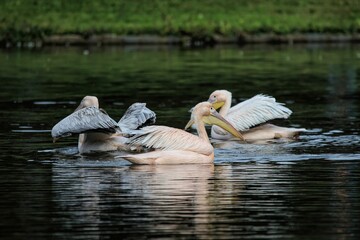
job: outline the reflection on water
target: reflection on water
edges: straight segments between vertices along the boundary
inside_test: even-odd
[[[89,54],[83,55],[84,49],[70,48],[54,48],[35,51],[0,50],[0,79],[2,83],[0,126],[0,185],[1,239],[97,239],[116,238],[139,239],[177,238],[184,239],[261,239],[265,238],[328,239],[358,239],[360,222],[359,81],[359,45],[333,46],[324,45],[284,46],[266,46],[256,45],[241,48],[227,47],[186,51],[173,48],[151,48],[139,49],[117,48],[101,48],[87,49]],[[259,93],[273,95],[295,112],[290,119],[273,122],[282,126],[303,127],[309,129],[297,141],[277,140],[247,144],[236,142],[213,141],[216,156],[214,165],[152,166],[134,166],[116,157],[116,153],[95,154],[82,156],[77,153],[77,136],[72,136],[53,145],[49,131],[53,125],[73,110],[84,95],[97,95],[103,108],[112,116],[122,116],[127,106],[136,101],[143,101],[158,114],[158,123],[183,128],[189,117],[188,110],[196,103],[207,99],[209,94],[216,89],[232,90],[235,103]]]
[[[360,167],[359,163],[332,164],[322,161],[307,161],[296,164],[261,164],[257,163],[239,164],[197,165],[171,166],[125,166],[120,163],[112,162],[113,166],[102,166],[88,161],[85,167],[74,165],[70,162],[55,163],[43,169],[19,175],[18,182],[29,182],[12,189],[13,198],[22,198],[22,205],[13,208],[11,212],[2,206],[2,211],[8,220],[4,224],[11,230],[16,230],[21,237],[26,233],[39,238],[49,236],[62,239],[97,239],[107,235],[131,238],[190,238],[217,239],[243,236],[247,238],[264,238],[270,236],[277,238],[290,238],[296,236],[308,237],[315,236],[319,239],[327,239],[335,233],[336,238],[346,238],[357,233],[359,224],[359,181]],[[12,215],[20,217],[22,221],[15,221]],[[11,204],[4,198],[1,203]],[[35,169],[37,164],[29,164]]]
[[[327,113],[330,118],[334,117],[339,118],[343,117],[356,118],[357,114],[356,115],[357,101],[353,97],[356,93],[358,91],[357,86],[357,79],[356,66],[352,64],[339,64],[330,66],[328,77],[329,86],[328,89],[328,101],[332,104],[328,104],[328,108]],[[351,98],[349,99],[345,100],[347,98]]]

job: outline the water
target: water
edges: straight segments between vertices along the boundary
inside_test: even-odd
[[[0,214],[0,239],[168,239],[172,238],[183,239],[358,239],[360,235],[360,148],[359,124],[360,114],[359,93],[360,45],[319,45],[271,46],[253,46],[190,50],[167,47],[118,48],[48,48],[41,50],[0,50],[1,111],[0,120]],[[132,102],[141,101],[157,113],[157,123],[183,128],[189,119],[188,110],[199,101],[204,101],[214,89],[227,89],[233,92],[234,104],[261,92],[274,96],[294,111],[290,119],[275,121],[277,125],[306,128],[310,130],[295,141],[276,140],[261,144],[247,144],[214,141],[215,151],[215,165],[159,166],[135,166],[115,157],[117,153],[108,153],[82,156],[77,153],[76,136],[67,138],[53,145],[49,131],[56,122],[73,111],[84,95],[98,95],[101,106],[117,121]]]

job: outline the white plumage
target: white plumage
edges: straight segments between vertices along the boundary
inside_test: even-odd
[[[283,103],[276,102],[275,98],[261,94],[255,96],[236,105],[231,107],[232,94],[226,90],[216,90],[209,97],[208,102],[212,103],[215,108],[221,108],[219,112],[226,119],[239,131],[241,131],[245,140],[259,140],[277,138],[292,138],[298,136],[299,132],[306,131],[304,128],[299,129],[279,127],[271,124],[267,124],[257,127],[254,126],[265,123],[270,120],[277,119],[286,119],[293,113],[289,108],[285,107]],[[227,140],[233,138],[226,131],[216,126],[213,126],[211,132],[211,137],[215,139]]]
[[[230,108],[225,118],[234,125],[237,130],[243,131],[247,130],[252,127],[257,125],[268,121],[274,119],[282,118],[287,119],[293,112],[281,103],[276,102],[275,98],[260,94],[259,94],[234,106]]]
[[[214,150],[208,138],[205,127],[205,122],[208,124],[217,124],[223,127],[235,135],[233,136],[241,137],[241,134],[234,129],[228,122],[217,113],[210,103],[206,102],[203,102],[196,105],[192,112],[191,119],[188,125],[189,125],[193,122],[197,125],[198,136],[189,133],[182,130],[165,126],[151,126],[140,129],[140,132],[129,140],[127,144],[134,146],[142,146],[148,148],[150,152],[120,156],[123,158],[133,163],[138,164],[191,164],[195,163],[200,164],[208,164],[213,162],[214,158]]]
[[[106,133],[115,133],[119,128],[118,124],[112,119],[103,111],[94,106],[90,106],[85,108],[84,108],[74,112],[56,124],[52,129],[51,133],[53,138],[57,138],[69,136],[73,134],[77,134],[92,130],[93,131],[98,131]]]
[[[135,130],[136,130],[145,125],[151,124],[155,123],[156,119],[156,114],[152,111],[146,107],[146,103],[134,103],[129,107],[120,120],[118,124],[120,128],[122,133],[130,133],[130,134]]]
[[[202,154],[210,154],[213,148],[209,145],[204,144],[204,141],[199,137],[179,129],[174,128],[165,126],[149,126],[141,129],[142,133],[134,136],[135,137],[131,138],[129,143],[135,145],[141,145],[149,148],[167,150],[181,150],[196,151]]]
[[[85,96],[75,111],[55,125],[52,130],[52,136],[55,140],[59,138],[69,136],[73,134],[79,134],[78,148],[80,153],[87,153],[93,151],[130,150],[128,145],[126,143],[128,139],[127,136],[132,134],[136,134],[138,129],[147,124],[155,123],[156,116],[154,112],[147,108],[145,103],[135,103],[130,106],[118,123],[108,116],[108,114],[103,110],[99,108],[98,98],[91,96]]]

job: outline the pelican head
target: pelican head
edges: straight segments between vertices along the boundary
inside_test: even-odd
[[[77,107],[75,111],[77,111],[86,107],[94,106],[98,108],[99,108],[99,105],[98,98],[94,96],[85,96],[82,100],[78,107]]]
[[[214,108],[217,109],[221,108],[224,104],[232,98],[232,93],[226,90],[215,90],[210,96],[208,100],[209,104],[210,102]]]
[[[237,131],[231,124],[218,113],[210,102],[201,102],[194,107],[192,111],[191,118],[187,125],[186,124],[185,130],[195,123],[196,124],[200,122],[211,125],[216,125],[224,129],[230,133],[234,136],[242,140],[244,140],[242,134]]]

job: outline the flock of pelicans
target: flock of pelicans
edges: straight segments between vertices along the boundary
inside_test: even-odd
[[[156,114],[146,107],[146,103],[135,103],[129,107],[119,122],[114,121],[106,112],[99,107],[98,99],[93,96],[85,96],[74,112],[62,120],[53,127],[51,133],[54,140],[74,134],[79,134],[78,147],[80,154],[95,151],[120,151],[127,153],[119,156],[135,164],[176,164],[197,163],[204,164],[214,162],[214,150],[206,131],[205,125],[212,125],[210,138],[224,140],[232,140],[236,139],[242,141],[262,140],[278,138],[295,138],[306,129],[279,127],[265,122],[279,118],[288,118],[292,111],[277,101],[273,97],[262,95],[257,95],[232,107],[231,108],[232,94],[227,90],[217,90],[212,93],[207,102],[202,102],[196,105],[191,111],[191,118],[184,130],[164,126],[155,125]],[[197,128],[197,136],[185,131],[189,127]]]

